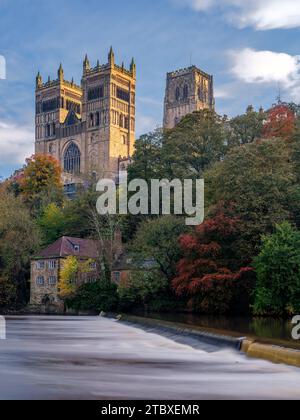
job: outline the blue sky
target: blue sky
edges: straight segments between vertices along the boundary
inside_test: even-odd
[[[283,99],[300,102],[300,62],[299,58],[300,0],[294,0],[192,0],[135,0],[107,2],[102,0],[0,0],[0,54],[6,58],[6,79],[2,80],[0,67],[0,175],[7,176],[15,169],[21,166],[24,158],[33,152],[34,138],[34,92],[36,72],[40,70],[44,78],[56,76],[59,63],[63,63],[66,78],[81,82],[83,56],[88,53],[91,62],[95,64],[98,58],[104,64],[107,60],[108,49],[113,45],[118,63],[125,62],[128,66],[133,55],[137,64],[137,135],[149,131],[160,125],[163,117],[163,103],[166,72],[194,64],[215,76],[216,110],[221,114],[225,113],[231,116],[242,113],[248,105],[268,107],[275,101],[280,86]]]

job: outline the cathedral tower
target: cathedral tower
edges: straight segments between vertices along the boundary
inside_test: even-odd
[[[169,129],[174,128],[181,119],[186,115],[193,112],[204,109],[214,109],[214,100],[213,77],[194,66],[188,68],[169,73],[167,75],[167,81],[165,98],[164,117],[164,128]]]
[[[128,70],[124,65],[116,65],[113,49],[111,47],[107,64],[101,65],[98,61],[94,68],[86,55],[83,64],[83,74],[81,86],[76,85],[73,81],[65,81],[63,66],[59,67],[57,79],[53,80],[49,79],[44,83],[39,72],[36,79],[36,136],[35,147],[36,153],[49,154],[56,158],[61,164],[63,171],[63,180],[66,186],[73,186],[92,176],[99,178],[104,177],[115,178],[118,173],[120,163],[130,159],[134,151],[135,135],[135,103],[136,67],[133,59]]]

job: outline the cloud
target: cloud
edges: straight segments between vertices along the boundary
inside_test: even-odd
[[[4,122],[0,122],[0,166],[7,166],[15,167],[23,165],[25,162],[26,157],[30,156],[34,151],[34,129],[27,127],[21,127]]]
[[[238,79],[249,84],[253,83],[260,84],[279,84],[285,91],[289,93],[293,100],[300,102],[299,94],[300,90],[300,56],[292,56],[288,54],[269,51],[258,51],[248,48],[242,50],[231,52],[230,56],[233,62],[231,73]]]
[[[239,27],[242,28],[250,26],[258,30],[285,29],[300,27],[300,0],[241,0],[175,0],[183,5],[187,5],[196,11],[204,11],[215,7],[219,7],[223,16],[229,21]]]

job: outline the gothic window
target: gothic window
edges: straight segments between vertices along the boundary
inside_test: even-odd
[[[46,137],[50,137],[51,135],[51,128],[50,124],[47,124],[46,129]]]
[[[176,101],[179,101],[180,99],[180,89],[178,86],[176,89]]]
[[[124,126],[124,117],[121,113],[119,121],[119,125],[122,129]]]
[[[52,127],[52,133],[54,137],[56,134],[56,125],[54,121]]]
[[[90,101],[102,98],[104,97],[104,87],[102,86],[97,86],[99,87],[95,87],[88,90],[88,101]]]
[[[94,114],[91,113],[90,116],[90,127],[94,127]]]
[[[100,113],[98,112],[96,112],[96,125],[97,127],[100,126]]]
[[[183,91],[183,99],[187,99],[188,97],[189,92],[188,85],[185,85]]]
[[[117,98],[127,102],[129,103],[130,101],[130,94],[129,92],[124,90],[120,88],[117,88]]]
[[[125,117],[125,128],[128,129],[129,129],[129,118],[127,117]]]
[[[76,174],[80,173],[80,168],[81,156],[80,151],[76,144],[72,143],[68,146],[68,147],[65,153],[64,158],[64,171],[70,173]]]

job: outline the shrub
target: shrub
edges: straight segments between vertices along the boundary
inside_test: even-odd
[[[106,282],[99,281],[91,284],[85,284],[80,287],[72,298],[66,300],[67,307],[73,309],[77,311],[88,311],[99,312],[104,311],[106,312],[116,310],[118,303],[117,287],[115,284]]]

